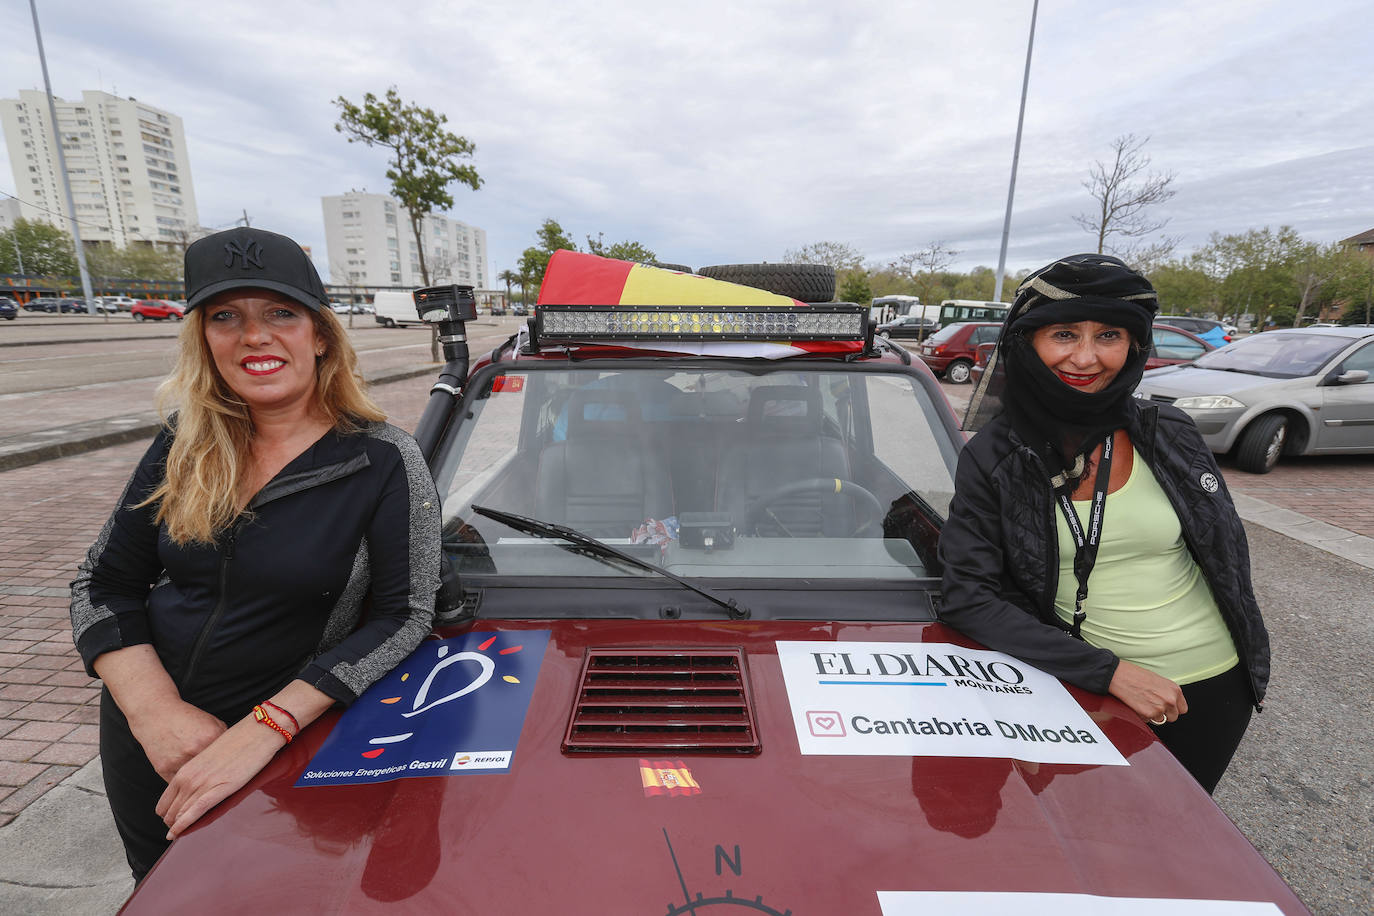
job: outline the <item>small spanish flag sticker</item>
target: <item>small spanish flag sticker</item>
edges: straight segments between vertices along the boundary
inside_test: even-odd
[[[663,796],[675,797],[689,795],[700,795],[702,790],[683,761],[653,761],[641,759],[639,763],[641,778],[646,797]]]

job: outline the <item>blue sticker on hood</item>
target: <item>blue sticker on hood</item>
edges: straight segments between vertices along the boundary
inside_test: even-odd
[[[299,787],[382,782],[398,778],[472,772],[506,772],[510,769],[551,630],[521,630],[509,632],[473,632],[448,640],[427,640],[392,672],[368,689],[343,715],[295,784]]]

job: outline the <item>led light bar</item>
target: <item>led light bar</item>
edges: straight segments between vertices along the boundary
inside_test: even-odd
[[[868,309],[854,303],[801,306],[722,306],[718,305],[668,306],[600,306],[543,304],[537,310],[534,332],[538,340],[567,342],[676,340],[831,341],[862,341],[866,340]]]

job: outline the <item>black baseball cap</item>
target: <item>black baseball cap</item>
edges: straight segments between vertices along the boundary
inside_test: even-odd
[[[261,288],[281,293],[317,312],[328,306],[328,297],[322,281],[309,257],[295,241],[283,235],[250,227],[225,230],[197,240],[186,248],[184,265],[188,312],[207,299],[223,291],[240,288]]]

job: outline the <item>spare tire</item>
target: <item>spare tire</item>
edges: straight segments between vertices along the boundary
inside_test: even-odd
[[[693,270],[690,266],[656,262],[644,262],[645,266],[653,267],[667,270],[680,272],[686,274],[692,274]]]
[[[697,275],[757,288],[806,302],[831,302],[834,297],[836,280],[834,268],[825,265],[778,263],[753,264],[721,265],[700,268]]]

